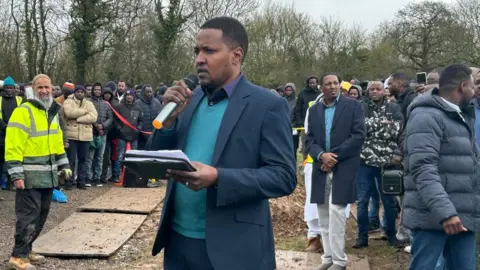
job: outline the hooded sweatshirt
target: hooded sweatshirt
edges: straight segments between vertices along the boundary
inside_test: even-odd
[[[153,127],[152,123],[158,114],[161,108],[161,104],[160,101],[152,96],[152,100],[147,100],[144,95],[145,89],[147,85],[143,85],[145,86],[142,86],[140,98],[135,101],[135,104],[138,109],[140,109],[143,114],[143,131],[152,131]]]
[[[308,105],[310,101],[314,101],[318,96],[321,92],[317,89],[313,89],[308,86],[308,83],[310,79],[314,78],[318,80],[319,79],[311,75],[306,81],[307,86],[299,93],[295,107],[295,126],[298,127],[303,127],[305,121],[306,113],[309,107]]]
[[[93,103],[98,114],[96,124],[100,124],[103,126],[103,130],[106,134],[111,127],[112,127],[113,121],[113,115],[112,111],[110,107],[103,99],[103,94],[105,90],[100,83],[95,83],[92,88],[91,93],[91,102]],[[94,96],[94,92],[95,86],[100,86],[102,89],[102,94],[98,97]],[[99,133],[95,125],[93,128],[93,135],[98,137]]]
[[[363,90],[361,86],[357,85],[352,85],[350,89],[349,88],[349,92],[352,88],[357,89],[358,95],[359,93],[358,100],[361,101],[365,99],[362,96],[362,92]]]
[[[286,101],[287,100],[289,107],[290,111],[290,115],[291,121],[292,126],[294,126],[296,121],[295,116],[295,106],[297,101],[296,92],[296,88],[294,83],[287,83],[283,89],[285,92],[285,89],[289,87],[292,88],[293,91],[291,95],[289,96],[285,96]]]

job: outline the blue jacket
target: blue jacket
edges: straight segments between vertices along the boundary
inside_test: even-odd
[[[214,269],[245,270],[271,270],[276,269],[273,231],[268,199],[286,196],[292,193],[296,186],[296,163],[294,155],[288,104],[284,98],[271,94],[268,90],[252,84],[246,78],[242,78],[231,96],[220,127],[212,160],[213,166],[218,169],[218,188],[211,187],[207,189],[206,230],[206,242],[208,254]],[[185,140],[193,113],[204,95],[203,89],[197,88],[194,92],[191,102],[180,115],[173,130],[168,133],[154,132],[147,143],[147,150],[174,149],[183,149]],[[175,186],[171,179],[168,184],[160,225],[153,248],[152,254],[156,256],[167,244],[171,230],[173,198]]]
[[[365,120],[362,103],[350,98],[340,96],[334,114],[332,128],[330,134],[330,152],[335,153],[338,157],[338,162],[333,168],[332,193],[332,203],[344,205],[355,202],[357,197],[355,188],[356,172],[360,165],[360,155],[366,134],[365,125]],[[323,204],[326,202],[325,197],[326,173],[321,170],[321,160],[316,160],[320,153],[326,151],[325,106],[323,102],[318,102],[309,109],[308,122],[308,130],[305,140],[305,144],[307,152],[314,160],[312,170],[311,203]]]
[[[406,137],[404,153],[405,179],[405,189],[403,223],[407,228],[423,230],[443,230],[442,224],[446,219],[458,215],[465,228],[475,232],[479,230],[480,218],[480,176],[478,171],[480,164],[478,158],[480,152],[475,142],[473,112],[465,112],[461,115],[438,96],[438,88],[417,97],[409,107],[408,122],[406,129]]]

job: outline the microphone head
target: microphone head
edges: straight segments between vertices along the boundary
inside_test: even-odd
[[[189,89],[193,91],[197,86],[199,83],[199,79],[197,75],[192,73],[185,77],[183,80],[188,87]]]

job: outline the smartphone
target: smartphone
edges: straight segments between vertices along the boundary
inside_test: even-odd
[[[419,84],[424,84],[424,86],[427,82],[427,73],[425,72],[421,72],[416,74],[417,82]]]
[[[26,99],[34,99],[34,95],[32,87],[28,86],[29,87],[25,87],[25,95]]]

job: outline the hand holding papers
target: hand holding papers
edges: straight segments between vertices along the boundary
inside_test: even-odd
[[[169,169],[167,172],[167,177],[171,178],[181,183],[182,183],[190,189],[196,191],[198,191],[208,187],[215,186],[217,185],[218,177],[218,172],[216,168],[211,166],[206,165],[198,162],[192,162],[192,164],[197,170],[193,172],[184,171],[180,171]]]
[[[166,178],[165,174],[168,169],[190,172],[196,171],[185,154],[181,150],[153,151],[130,150],[125,152],[125,156],[123,163],[126,167],[129,170],[143,178],[165,179]]]

